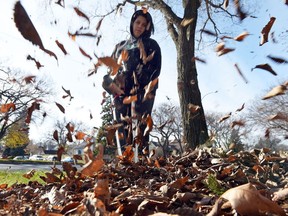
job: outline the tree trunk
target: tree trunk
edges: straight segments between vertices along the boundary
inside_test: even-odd
[[[178,38],[176,46],[177,52],[177,61],[178,79],[177,81],[179,98],[183,124],[184,134],[184,140],[192,149],[196,148],[200,144],[202,144],[206,142],[208,138],[207,126],[201,99],[201,95],[198,84],[196,64],[193,60],[195,53],[194,44],[195,46],[195,32],[197,20],[198,5],[199,1],[191,0],[186,3],[184,18],[189,19],[193,19],[192,23],[186,26],[181,26],[178,30]],[[188,108],[188,104],[198,105],[201,109],[195,113],[191,113]]]

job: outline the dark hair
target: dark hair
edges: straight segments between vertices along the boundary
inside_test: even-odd
[[[131,18],[130,27],[130,32],[134,37],[133,32],[133,24],[135,20],[136,20],[138,16],[143,16],[147,21],[147,23],[149,27],[149,29],[145,29],[144,33],[140,36],[143,38],[149,38],[154,32],[154,26],[153,22],[152,17],[149,13],[145,11],[145,12],[142,10],[138,10],[136,11],[135,11]]]

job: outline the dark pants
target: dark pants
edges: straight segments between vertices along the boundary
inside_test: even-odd
[[[123,104],[123,98],[119,97],[114,98],[114,102],[116,118],[117,123],[123,123],[122,127],[118,128],[118,131],[120,143],[122,150],[127,145],[135,144],[135,143],[139,144],[140,150],[148,147],[149,139],[149,132],[144,136],[144,132],[147,126],[147,125],[144,119],[149,115],[151,115],[154,103],[155,93],[152,98],[142,101],[144,93],[140,95],[139,94],[138,99],[135,103],[135,113],[137,117],[135,121],[136,121],[136,127],[131,122],[131,104]],[[136,134],[137,131],[136,137],[133,137],[133,130]],[[141,130],[139,132],[137,128]],[[125,120],[129,119],[128,122]],[[134,126],[135,128],[131,128]]]

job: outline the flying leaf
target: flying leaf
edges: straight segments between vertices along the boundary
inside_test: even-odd
[[[229,4],[229,0],[225,0],[223,4],[223,8],[226,10],[228,8]]]
[[[102,57],[98,58],[98,60],[97,66],[99,66],[104,64],[104,65],[111,68],[112,69],[111,74],[112,76],[116,75],[121,65],[117,64],[117,62],[111,57]]]
[[[260,69],[261,69],[265,70],[269,72],[275,76],[277,76],[277,74],[272,68],[269,64],[265,63],[267,64],[261,64],[257,65],[253,68],[250,70],[252,71],[257,68]]]
[[[220,123],[231,117],[232,112],[231,114],[231,112],[226,115],[220,118],[218,121]]]
[[[234,126],[240,126],[238,127],[243,126],[246,124],[242,121],[233,121],[230,126],[232,128],[236,127]]]
[[[243,110],[245,106],[245,103],[243,103],[241,107],[236,110],[236,112],[239,112]]]
[[[64,107],[60,104],[56,102],[55,103],[62,113],[65,113],[65,111]]]
[[[6,113],[10,111],[15,111],[16,107],[14,103],[8,103],[6,104],[2,104],[1,107],[1,113]]]
[[[261,33],[261,40],[259,45],[261,46],[267,42],[268,42],[268,39],[269,33],[276,19],[275,17],[271,17],[270,20],[262,30]]]
[[[249,34],[249,33],[245,31],[245,32],[242,33],[234,38],[234,40],[239,41],[239,42],[244,40]]]
[[[57,151],[57,160],[60,161],[61,161],[61,159],[64,152],[65,154],[65,150],[64,146],[60,145]]]
[[[287,6],[288,4],[288,0],[284,0],[284,2]]]
[[[102,22],[104,18],[101,18],[98,22],[96,26],[96,31],[98,32],[101,26]]]
[[[217,52],[217,54],[219,57],[223,55],[231,52],[235,50],[234,48],[223,48],[223,49]]]
[[[57,56],[51,51],[44,48],[43,44],[39,35],[32,22],[29,17],[29,16],[23,7],[20,1],[17,1],[14,7],[14,19],[16,26],[24,38],[28,40],[33,44],[39,46],[39,48],[51,56],[53,56],[57,61]]]
[[[66,90],[62,85],[62,89],[66,92],[65,93],[68,95],[62,96],[64,98],[68,96],[70,97],[70,101],[74,98],[71,94],[70,90]]]
[[[94,159],[92,160],[91,160],[83,166],[82,170],[80,171],[82,175],[87,176],[91,176],[96,175],[94,174],[101,170],[105,163],[104,162],[102,159]]]
[[[136,102],[137,100],[137,95],[132,95],[130,96],[126,96],[123,100],[123,104],[131,104],[132,102]]]
[[[241,21],[245,19],[247,16],[248,15],[244,12],[243,11],[240,4],[240,0],[234,0],[234,4],[237,12],[237,14],[239,17]]]
[[[27,116],[25,121],[28,125],[29,124],[31,120],[32,114],[35,110],[40,110],[40,106],[39,102],[38,104],[39,100],[35,101],[34,101],[28,109],[27,112]]]
[[[262,99],[263,100],[265,100],[276,96],[285,94],[285,92],[287,89],[285,85],[280,85],[275,87],[265,95]]]
[[[215,48],[215,51],[218,52],[224,49],[225,47],[225,43],[223,42],[219,43],[218,43]]]
[[[276,57],[274,57],[270,55],[266,56],[273,61],[280,64],[287,64],[288,62],[288,61],[282,58]]]
[[[55,41],[57,45],[66,56],[68,54],[65,48],[64,49],[64,45],[57,40],[55,40]]]
[[[268,119],[268,120],[272,121],[270,120],[283,120],[288,122],[288,116],[284,114],[279,112],[279,113],[269,116]]]
[[[29,84],[35,82],[35,80],[36,76],[32,75],[31,76],[27,76],[22,79],[24,80],[26,84]]]
[[[79,16],[85,18],[90,24],[90,20],[88,16],[79,9],[75,7],[74,6],[74,10],[77,14]]]
[[[229,189],[223,194],[222,194],[220,198],[223,198],[229,201],[233,209],[235,209],[239,214],[244,215],[259,215],[261,211],[262,212],[268,213],[274,213],[278,215],[282,216],[286,215],[283,209],[276,203],[270,200],[261,194],[251,183],[246,183],[248,184],[241,185],[237,187]],[[253,205],[250,204],[253,203]]]
[[[194,62],[194,61],[198,61],[205,64],[207,62],[204,60],[199,58],[194,56],[194,58],[193,56],[191,60]]]
[[[238,73],[242,78],[247,85],[248,81],[240,69],[237,63],[235,64],[234,65]]]
[[[33,169],[28,172],[23,174],[23,177],[29,179],[31,179],[34,175],[36,171],[37,170]]]
[[[189,103],[188,105],[188,109],[190,112],[191,113],[195,113],[199,111],[201,107],[200,106]]]
[[[79,49],[82,54],[83,55],[91,60],[92,60],[92,57],[88,54],[80,47],[79,48]]]
[[[70,122],[66,124],[68,125],[64,126],[66,127],[68,131],[73,133],[74,131],[74,125]]]
[[[200,29],[201,32],[211,36],[215,36],[215,37],[218,35],[214,34],[216,33],[209,30],[204,29]]]
[[[157,78],[153,79],[155,80],[150,81],[148,85],[144,87],[145,89],[145,93],[143,99],[143,101],[147,99],[149,96],[148,96],[153,90],[158,82],[159,79]]]
[[[39,69],[44,66],[38,61],[34,58],[29,55],[27,56],[27,60],[31,60],[35,62],[37,69]]]
[[[146,127],[144,131],[143,136],[145,136],[151,132],[153,128],[153,121],[151,115],[148,115],[146,119]]]
[[[77,140],[81,140],[85,138],[86,134],[84,132],[78,131],[75,136],[75,137]]]
[[[58,143],[59,143],[59,139],[58,132],[56,129],[53,133],[53,137],[57,142]]]
[[[181,25],[182,26],[184,27],[192,23],[194,19],[195,18],[188,19],[184,18],[183,20],[182,18]]]

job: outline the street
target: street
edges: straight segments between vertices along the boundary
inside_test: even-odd
[[[0,170],[13,171],[29,171],[33,169],[38,170],[45,170],[50,171],[52,166],[54,166],[51,164],[0,164]],[[62,169],[62,165],[61,164],[57,164],[56,167],[60,169]],[[77,164],[76,166],[79,171],[80,167],[79,164],[78,166]]]

